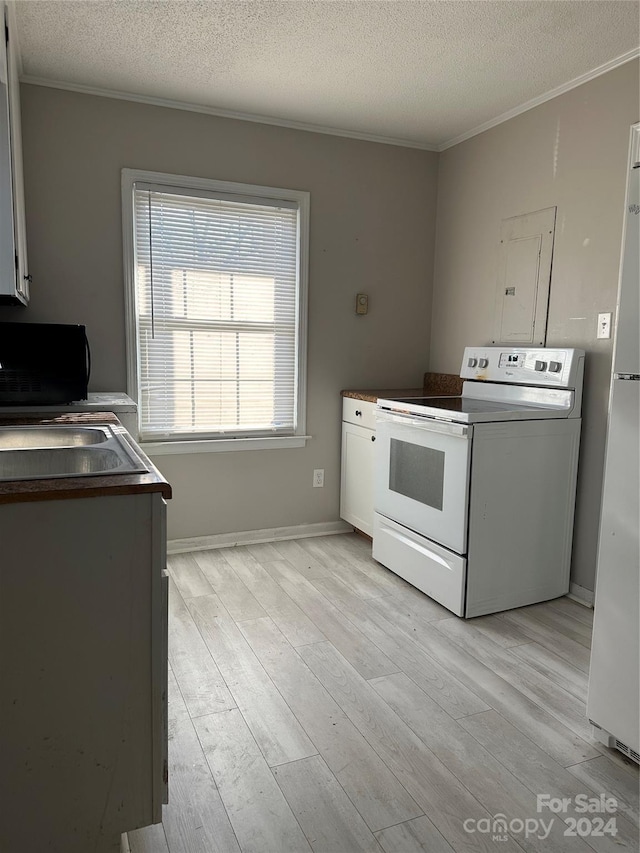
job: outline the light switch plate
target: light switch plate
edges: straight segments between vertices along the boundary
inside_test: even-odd
[[[368,310],[368,295],[360,293],[356,295],[356,314],[360,314],[362,315],[367,314]]]
[[[612,313],[610,312],[598,313],[597,332],[597,339],[607,339],[611,338],[611,329]]]

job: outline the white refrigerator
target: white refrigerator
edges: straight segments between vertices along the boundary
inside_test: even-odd
[[[595,610],[587,711],[598,739],[640,763],[640,547],[639,543],[640,499],[639,419],[640,406],[640,123],[632,127],[631,149],[613,361],[595,598]]]

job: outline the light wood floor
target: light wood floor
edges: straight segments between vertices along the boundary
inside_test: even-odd
[[[131,853],[321,853],[444,851],[613,851],[638,849],[638,771],[621,754],[603,748],[592,739],[585,708],[592,612],[567,598],[463,622],[372,560],[368,543],[354,534],[182,554],[170,558],[169,710],[170,804],[165,808],[163,824],[129,833]],[[536,812],[536,794],[566,797],[605,794],[618,799],[617,836],[565,837],[567,826],[558,816],[546,841],[515,831],[498,844],[489,834],[465,832],[464,823],[502,813],[509,820],[554,816]]]

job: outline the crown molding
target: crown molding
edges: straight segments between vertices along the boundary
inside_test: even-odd
[[[437,150],[441,152],[505,122],[569,91],[620,66],[640,57],[640,48],[635,48],[614,59],[578,77],[496,117],[472,129],[437,146]]]
[[[359,132],[260,115],[216,108],[211,106],[170,99],[125,92],[98,87],[19,74],[22,83],[92,95],[199,113],[213,116],[353,139],[435,152],[442,152],[586,83],[620,66],[640,57],[640,47],[631,50],[602,65],[461,134],[440,144],[431,143]],[[10,14],[13,14],[13,3],[9,3]],[[19,61],[22,66],[22,59],[19,52]]]
[[[425,143],[416,141],[342,129],[254,114],[221,109],[204,105],[157,97],[130,93],[63,81],[54,80],[21,74],[20,79],[21,83],[71,91],[84,94],[141,103],[149,105],[182,110],[231,119],[276,126],[290,129],[342,137],[383,144],[437,152],[438,148],[435,144]]]

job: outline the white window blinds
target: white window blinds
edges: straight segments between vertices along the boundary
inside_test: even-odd
[[[294,435],[297,427],[299,351],[299,202],[136,183],[133,189],[134,261],[137,337],[137,376],[141,439],[163,440]]]

